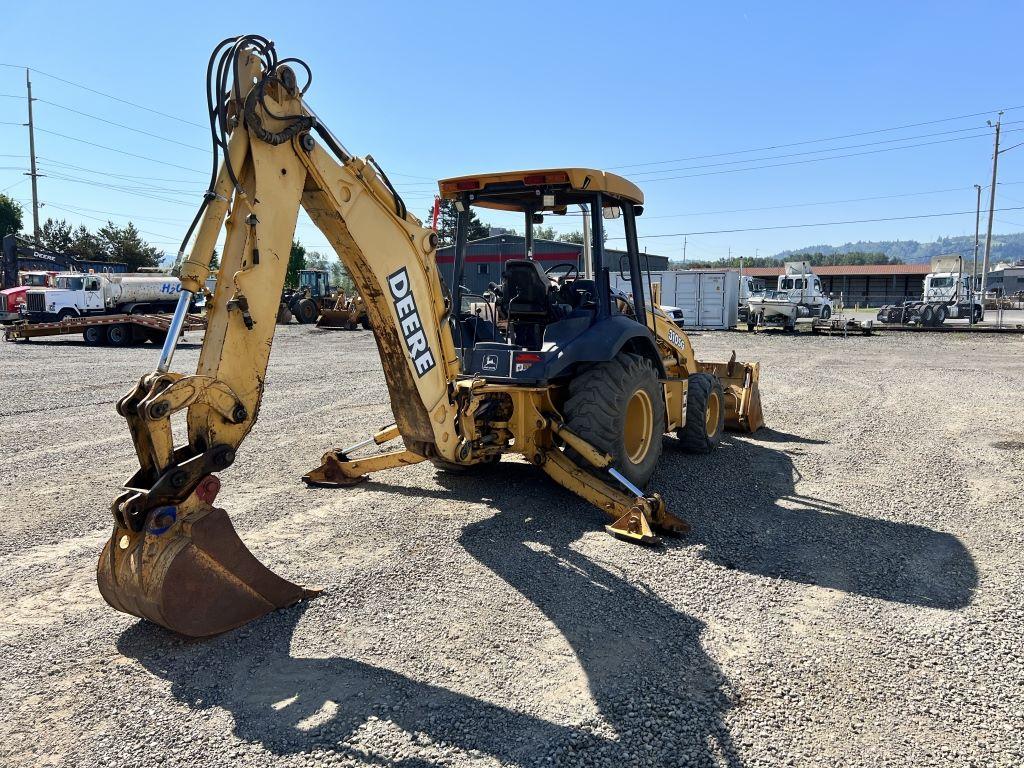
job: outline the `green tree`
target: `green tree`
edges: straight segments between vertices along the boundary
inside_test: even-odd
[[[559,235],[557,239],[562,242],[578,244],[582,245],[584,241],[583,231],[575,231]]]
[[[8,234],[12,234],[16,235],[22,230],[23,216],[23,210],[21,205],[12,198],[4,194],[0,194],[0,238]]]
[[[351,278],[347,270],[340,261],[332,261],[330,264],[331,280],[332,285],[338,288],[346,294],[346,296],[351,296],[356,292],[354,282]]]
[[[129,271],[135,271],[140,267],[153,267],[158,266],[163,256],[163,251],[145,242],[134,224],[130,222],[123,227],[119,227],[109,220],[96,234],[109,261],[126,263]]]
[[[104,250],[105,246],[96,235],[92,233],[83,225],[79,225],[72,236],[69,252],[80,258],[106,260],[108,255]]]
[[[63,219],[58,221],[52,218],[48,218],[41,227],[40,240],[36,247],[60,253],[72,253],[72,246],[74,241],[73,228],[71,224]]]
[[[328,260],[326,256],[317,251],[311,251],[306,254],[305,261],[305,269],[328,270]]]
[[[218,251],[214,249],[211,255],[209,266],[210,270],[214,270],[219,269],[220,263]]]
[[[298,272],[306,267],[306,250],[298,240],[293,240],[291,247],[285,282],[287,287],[298,288]]]
[[[535,240],[557,240],[558,238],[557,233],[553,226],[549,226],[535,225],[533,228],[533,236]]]
[[[458,212],[453,201],[447,200],[441,200],[437,230],[439,242],[439,247],[454,245],[456,236]],[[489,226],[478,218],[475,212],[470,208],[468,212],[469,216],[468,239],[470,241],[484,238],[489,236]],[[432,219],[432,207],[427,216],[427,222]]]

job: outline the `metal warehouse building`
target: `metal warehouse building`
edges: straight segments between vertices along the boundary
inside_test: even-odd
[[[491,282],[500,283],[505,261],[525,258],[525,236],[502,234],[468,242],[463,284],[471,293],[482,293]],[[534,243],[534,259],[547,268],[560,263],[572,263],[582,269],[583,245],[573,243],[536,239]],[[454,246],[447,246],[437,250],[437,261],[443,280],[450,285],[454,260]],[[668,257],[647,254],[640,257],[642,265],[645,257],[651,271],[668,269]],[[613,270],[625,252],[605,247],[606,263]]]
[[[875,307],[911,299],[920,299],[923,293],[924,278],[930,271],[930,264],[909,264],[821,266],[813,266],[813,272],[821,279],[823,291],[839,299],[840,295],[847,306],[857,305]],[[782,267],[752,268],[742,270],[745,275],[764,279],[770,288],[774,287],[776,278],[784,272]]]

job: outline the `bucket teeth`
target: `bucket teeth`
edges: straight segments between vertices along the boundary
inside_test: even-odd
[[[115,609],[149,620],[182,635],[195,638],[212,636],[238,627],[267,613],[316,596],[320,591],[307,589],[279,577],[260,563],[239,538],[225,511],[214,507],[193,496],[174,511],[175,517],[169,526],[167,513],[155,510],[153,521],[139,534],[116,525],[99,558],[97,573],[99,589],[105,600]]]

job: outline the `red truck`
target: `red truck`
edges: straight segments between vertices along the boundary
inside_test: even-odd
[[[54,287],[54,276],[59,273],[52,271],[19,271],[18,276],[18,284],[14,287],[0,290],[0,322],[6,322],[18,319],[21,306],[26,303],[26,295],[29,289]]]

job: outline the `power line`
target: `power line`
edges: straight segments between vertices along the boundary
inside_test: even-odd
[[[52,101],[36,97],[35,101],[46,104],[114,126],[160,140],[204,152],[209,152],[209,148],[206,148],[193,145],[153,133],[87,113]]]
[[[964,138],[974,138],[978,136],[988,136],[989,132],[986,126],[971,126],[973,127],[938,132],[845,146],[777,155],[692,166],[637,172],[629,177],[634,178],[641,175],[663,173],[733,165],[817,154],[890,144],[924,138],[928,138],[972,131],[983,131],[983,133]],[[1024,121],[1013,121],[1014,125]]]
[[[701,235],[735,233],[817,227],[906,220],[942,217],[971,214],[976,214],[975,210],[962,211],[902,216],[826,222],[809,223],[746,228],[688,232],[647,235],[641,235],[637,239],[652,239],[668,237],[681,237],[693,235]],[[995,209],[1000,211],[1019,210],[1024,210],[1024,205],[1010,208]],[[609,237],[608,240],[624,240],[626,237]]]
[[[36,130],[42,132],[85,144],[110,151],[164,165],[199,174],[206,175],[206,172],[145,156],[106,146],[75,137],[41,128],[36,128]]]
[[[612,170],[617,169],[639,167],[689,161],[772,150],[845,139],[918,127],[969,118],[995,114],[1001,110],[993,109],[974,113],[891,127],[871,130],[823,138],[804,140],[755,148],[694,156],[689,157],[613,166],[607,167]],[[1024,104],[1002,109],[1003,112],[1024,108]]]
[[[174,189],[152,185],[106,182],[83,178],[73,175],[62,169],[49,170],[48,177],[53,179],[73,181],[130,192],[140,191],[144,192],[157,193],[194,198],[202,195],[202,191]]]
[[[62,175],[50,174],[50,177],[58,180],[81,184],[123,192],[136,196],[188,207],[196,207],[193,203],[162,197],[151,193],[143,189],[127,188],[95,181],[76,178]]]
[[[641,180],[646,184],[661,181],[683,179],[717,175],[731,174],[748,171],[806,164],[896,151],[961,141],[978,138],[988,138],[984,133],[974,136],[960,137],[897,147],[891,147],[820,158],[814,158],[741,168],[705,172],[701,173]],[[1024,129],[1013,129],[1005,133],[1018,132]]]
[[[34,68],[27,68],[36,73],[44,76],[82,89],[90,92],[133,107],[206,130],[208,130],[210,126],[198,123],[127,100],[70,80],[44,72]],[[0,66],[12,68],[26,68],[18,65],[0,63]]]
[[[90,219],[100,221],[109,222],[109,220],[76,212],[51,203],[47,206]],[[141,229],[136,226],[137,232],[153,235],[164,238],[168,238],[171,236],[160,233],[157,233]],[[129,223],[133,223],[130,218],[122,215],[120,218],[129,218]],[[168,240],[162,242],[173,242]]]
[[[177,219],[156,217],[150,217],[122,212],[112,212],[100,209],[94,209],[66,203],[62,202],[56,203],[48,201],[47,204],[64,209],[72,209],[72,212],[86,211],[130,218],[136,220],[152,221],[174,225],[181,225],[186,222]]]
[[[195,184],[195,180],[157,178],[146,175],[138,175],[120,174],[112,172],[86,168],[55,159],[42,156],[36,156],[42,161],[64,167],[85,172],[131,180],[139,180],[158,181],[170,183]]]

